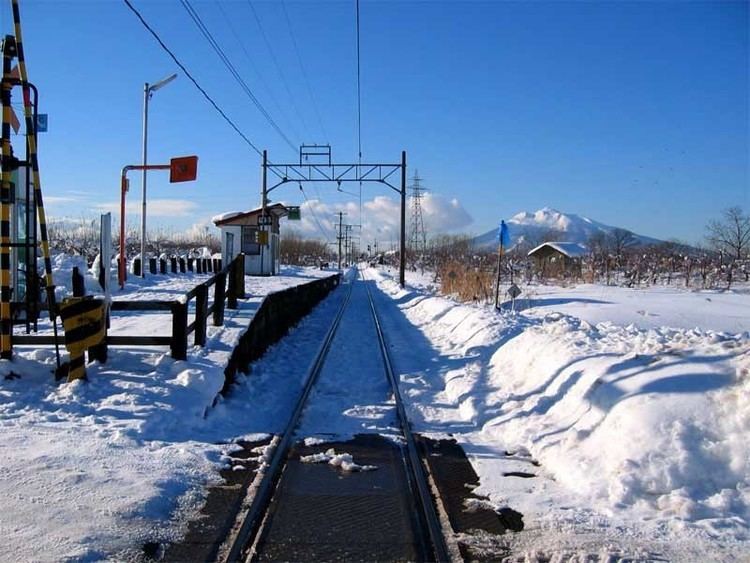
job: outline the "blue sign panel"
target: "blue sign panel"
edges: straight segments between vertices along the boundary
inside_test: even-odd
[[[40,113],[41,114],[37,114],[37,132],[47,132],[48,126],[48,114],[44,114]]]

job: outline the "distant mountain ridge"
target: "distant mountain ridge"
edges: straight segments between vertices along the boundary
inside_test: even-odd
[[[548,207],[545,207],[535,212],[522,212],[515,215],[506,221],[513,246],[525,243],[531,245],[539,244],[552,231],[560,234],[554,238],[560,241],[581,243],[586,244],[591,236],[597,233],[610,234],[620,227],[607,225],[580,215],[569,213],[564,213]],[[473,247],[478,248],[497,248],[497,229],[493,229],[472,239]],[[632,233],[637,244],[642,245],[661,244],[661,240],[646,236]]]

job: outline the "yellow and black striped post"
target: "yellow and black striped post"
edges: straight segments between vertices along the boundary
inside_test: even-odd
[[[9,35],[2,41],[3,69],[3,76],[0,95],[2,99],[2,126],[1,135],[2,171],[0,177],[0,359],[12,359],[11,277],[11,208],[13,200],[12,163],[13,158],[10,140],[11,118],[11,91],[13,86],[11,80],[11,69],[12,61],[16,54],[16,45],[14,37]]]
[[[89,296],[68,298],[63,300],[60,307],[60,314],[65,332],[65,345],[70,354],[68,381],[86,378],[84,354],[88,348],[101,344],[106,334],[106,325],[104,299],[95,299]]]
[[[19,73],[23,87],[24,112],[30,163],[32,168],[32,179],[35,203],[40,229],[40,239],[42,255],[44,261],[45,281],[51,322],[56,326],[54,282],[52,272],[46,216],[43,201],[38,161],[36,131],[37,131],[28,83],[28,74],[26,66],[24,53],[18,0],[12,0],[12,7],[15,37],[15,49],[18,60]]]

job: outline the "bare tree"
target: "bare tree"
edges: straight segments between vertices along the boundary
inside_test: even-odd
[[[607,235],[604,231],[596,231],[590,235],[587,241],[587,245],[592,255],[599,256],[604,255],[608,252],[609,242]]]
[[[608,236],[612,252],[617,258],[621,258],[625,250],[635,245],[637,242],[632,232],[628,230],[619,228],[614,228]]]
[[[290,230],[281,238],[280,247],[281,260],[284,264],[295,265],[318,265],[328,261],[330,253],[326,243],[313,239],[305,239],[297,232]]]
[[[707,227],[707,239],[713,249],[720,252],[724,252],[735,260],[740,260],[750,253],[750,215],[744,214],[739,206],[726,209],[722,214],[722,219],[710,221]]]

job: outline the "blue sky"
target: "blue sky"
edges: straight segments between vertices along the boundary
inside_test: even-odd
[[[435,194],[432,229],[443,226],[480,234],[517,212],[549,206],[657,237],[699,241],[706,222],[731,204],[750,210],[748,150],[748,2],[379,2],[362,0],[362,142],[365,161],[397,161],[403,149]],[[118,201],[120,167],[140,162],[142,88],[145,81],[154,82],[178,69],[121,1],[82,2],[21,0],[29,78],[40,87],[42,112],[49,113],[50,131],[39,140],[43,189],[51,216],[90,216]],[[247,1],[191,2],[256,95],[293,142],[330,142],[337,161],[357,159],[355,17],[354,2],[285,2],[313,97],[309,95],[280,2],[252,2],[274,51],[271,56]],[[170,185],[165,175],[149,175],[149,195],[155,200],[153,222],[183,229],[221,212],[254,207],[259,200],[260,159],[214,112],[184,75],[154,95],[150,108],[150,162],[165,161],[172,155],[199,154],[199,181]],[[277,162],[298,157],[269,125],[222,66],[178,0],[132,2],[245,134]],[[332,215],[349,197],[328,185],[306,187],[308,198],[322,200],[316,208],[326,230]],[[388,213],[387,190],[367,187],[364,196],[374,213]],[[275,192],[276,199],[301,204],[299,189],[291,187]],[[12,29],[9,8],[3,3],[0,24],[6,33]],[[135,203],[140,198],[140,180],[134,176],[130,198]]]

